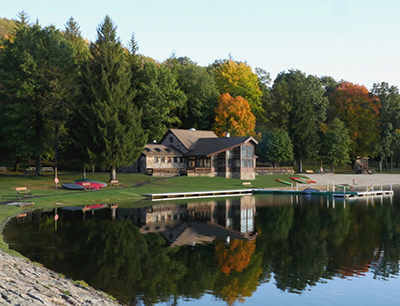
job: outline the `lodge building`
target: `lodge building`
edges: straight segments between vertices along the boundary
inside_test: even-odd
[[[178,129],[169,129],[159,143],[150,143],[146,145],[141,155],[136,164],[137,171],[141,173],[146,173],[155,176],[171,176],[180,175],[234,178],[244,180],[251,180],[255,179],[255,171],[256,161],[255,148],[259,142],[252,137],[229,137],[229,132],[225,137],[219,138],[213,131],[203,131],[192,129],[188,130]]]

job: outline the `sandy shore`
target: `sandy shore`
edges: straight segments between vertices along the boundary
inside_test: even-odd
[[[329,182],[329,185],[331,189],[333,184],[346,184],[353,185],[353,181],[358,186],[370,186],[374,184],[379,188],[382,184],[385,190],[391,187],[388,185],[396,185],[400,184],[400,174],[377,174],[370,175],[368,174],[306,174],[309,178],[317,182],[316,184],[310,184],[313,186],[317,186],[321,188],[325,187],[325,189]]]

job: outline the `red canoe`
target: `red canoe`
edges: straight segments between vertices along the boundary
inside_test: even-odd
[[[88,184],[90,184],[90,188],[88,189],[96,190],[101,189],[103,185],[101,183],[95,182],[87,182],[89,181],[85,182],[81,181],[79,182],[75,182],[75,184],[82,186],[86,188],[85,186]]]

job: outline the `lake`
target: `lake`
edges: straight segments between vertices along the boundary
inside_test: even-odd
[[[11,248],[55,271],[77,280],[83,280],[90,285],[112,295],[122,302],[131,305],[234,305],[240,303],[251,305],[394,305],[400,301],[399,261],[400,257],[400,189],[392,196],[349,199],[335,199],[316,196],[264,195],[182,201],[154,202],[125,204],[83,206],[31,211],[12,219],[3,230],[5,240]]]

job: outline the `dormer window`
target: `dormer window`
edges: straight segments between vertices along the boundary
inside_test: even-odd
[[[173,143],[174,140],[173,137],[169,137],[169,142],[172,143]]]

